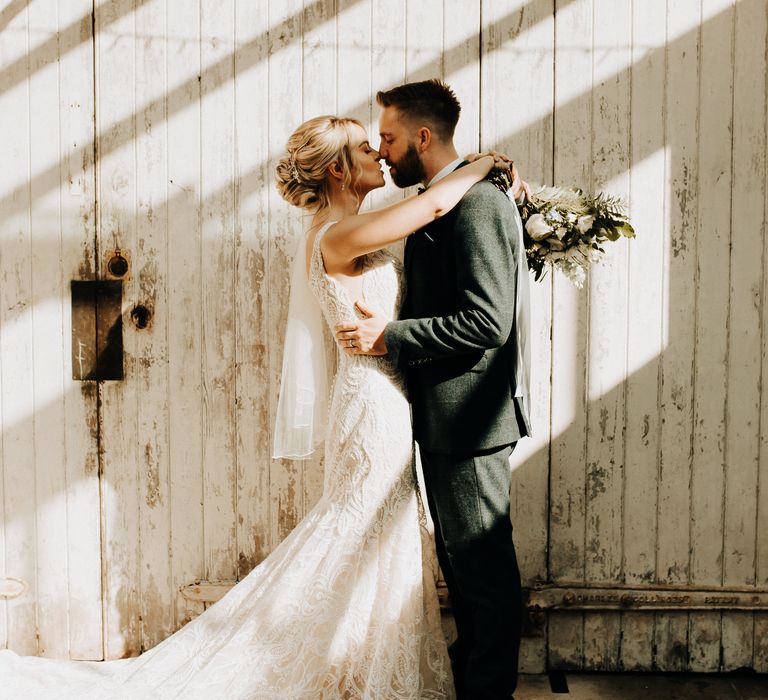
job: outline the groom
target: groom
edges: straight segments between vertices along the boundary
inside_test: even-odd
[[[489,181],[474,185],[452,211],[408,238],[404,256],[407,290],[399,321],[390,321],[361,309],[367,317],[354,326],[337,326],[337,337],[343,347],[354,341],[354,353],[388,354],[394,364],[407,372],[415,438],[418,442],[430,510],[434,521],[438,556],[451,597],[459,637],[450,650],[459,700],[508,700],[515,690],[523,605],[510,519],[511,472],[508,459],[518,440],[529,433],[524,405],[515,397],[516,332],[516,281],[520,234],[509,199]],[[380,152],[396,185],[404,188],[421,182],[428,187],[463,164],[452,142],[461,107],[452,90],[439,80],[409,83],[376,94],[380,108]]]

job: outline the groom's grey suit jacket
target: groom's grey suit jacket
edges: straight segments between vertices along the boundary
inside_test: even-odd
[[[515,399],[515,362],[517,350],[515,319],[517,256],[520,235],[509,198],[491,183],[483,180],[472,187],[453,210],[407,239],[404,261],[407,289],[399,320],[387,324],[384,336],[390,359],[407,373],[409,396],[412,406],[415,438],[423,449],[439,453],[467,454],[514,442],[530,433],[519,399]]]

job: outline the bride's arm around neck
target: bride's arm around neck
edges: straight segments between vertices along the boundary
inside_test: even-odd
[[[362,255],[381,249],[406,237],[411,233],[439,218],[456,206],[470,187],[484,178],[494,165],[494,157],[485,156],[472,163],[453,172],[419,196],[413,196],[383,208],[348,216],[335,223],[327,230],[320,243],[322,253],[328,271],[348,269],[351,263]]]

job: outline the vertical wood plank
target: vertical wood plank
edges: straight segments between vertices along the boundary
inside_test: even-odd
[[[593,266],[589,276],[589,298],[590,310],[587,396],[589,401],[587,423],[586,526],[586,578],[592,582],[616,582],[622,578],[623,540],[622,524],[624,461],[625,390],[627,352],[627,243],[623,241],[612,246],[601,263]],[[631,3],[594,0],[594,14],[601,19],[594,25],[594,73],[609,74],[593,86],[592,150],[593,156],[593,188],[627,199],[629,192],[627,171],[629,162],[630,88],[629,73],[625,70],[631,38]],[[585,622],[585,664],[593,669],[612,670],[617,668],[620,649],[621,617],[614,613],[588,615]]]
[[[762,336],[761,293],[764,283],[765,258],[755,252],[761,250],[765,235],[766,127],[766,87],[764,81],[754,81],[754,75],[764,75],[766,70],[766,9],[763,3],[748,2],[735,4],[733,91],[733,172],[731,204],[730,312],[729,316],[727,425],[723,554],[723,580],[726,585],[755,585],[758,553],[756,549],[760,436],[760,400]],[[753,665],[753,615],[723,614],[723,671]]]
[[[721,641],[722,651],[722,657],[721,668],[726,672],[741,669],[753,669],[754,650],[753,645],[755,634],[754,614],[746,612],[733,612],[727,611],[722,613]]]
[[[700,132],[708,136],[699,143],[698,234],[696,244],[696,307],[694,435],[691,486],[691,583],[702,586],[719,586],[722,581],[723,490],[726,455],[725,405],[727,388],[729,279],[726,272],[730,253],[730,207],[722,206],[721,193],[731,191],[731,170],[733,13],[731,0],[723,0],[715,6],[709,2],[709,10],[719,10],[717,19],[703,23],[701,41]],[[716,613],[691,613],[688,633],[691,670],[697,672],[716,672],[720,668],[721,615]]]
[[[443,0],[427,0],[417,3],[406,1],[404,15],[404,35],[405,73],[402,82],[413,82],[437,78],[442,79],[444,75],[443,30],[445,19],[445,9]],[[415,187],[401,190],[406,197],[415,192]],[[404,251],[404,243],[394,246],[395,250]]]
[[[237,537],[238,579],[245,577],[268,553],[269,529],[269,465],[271,453],[267,348],[274,340],[268,334],[267,303],[269,291],[266,282],[269,231],[268,218],[268,188],[272,188],[272,178],[268,167],[269,150],[266,126],[269,120],[267,35],[269,30],[268,17],[256,3],[239,0],[235,8],[235,182],[235,283],[237,462]],[[251,128],[255,123],[263,127]]]
[[[763,236],[763,272],[761,318],[761,333],[762,337],[761,358],[762,363],[761,386],[760,443],[758,482],[758,495],[756,521],[756,549],[758,553],[756,565],[756,586],[768,589],[768,558],[765,554],[768,550],[768,429],[768,390],[765,385],[768,378],[768,292],[768,276],[764,267],[768,264],[768,237]],[[755,613],[753,668],[760,673],[768,673],[768,613]],[[768,149],[765,150],[762,167],[764,191],[762,229],[768,228]],[[766,73],[763,88],[766,92],[763,119],[764,134],[768,135],[768,73]],[[761,30],[768,35],[768,29],[762,24]]]
[[[19,181],[28,182],[31,175],[30,84],[28,74],[0,96],[0,131],[14,136],[0,140],[0,156],[5,164],[0,175],[0,192],[15,192],[11,199],[4,198],[0,210],[0,219],[3,223],[3,249],[0,258],[0,403],[2,409],[2,435],[0,446],[3,467],[4,563],[7,575],[23,580],[29,586],[24,595],[7,601],[6,644],[20,654],[36,654],[38,650],[37,634],[36,517],[34,457],[28,453],[34,438],[33,315],[30,213],[30,192],[28,187],[17,188]],[[25,59],[31,41],[28,9],[17,15],[0,35],[0,54],[3,64]]]
[[[168,90],[165,70],[167,33],[165,0],[153,0],[136,9],[136,104],[140,105],[136,123],[137,180],[142,184],[137,190],[137,229],[132,271],[136,282],[136,294],[129,302],[129,309],[136,303],[145,306],[151,313],[147,329],[130,329],[136,334],[137,454],[139,523],[141,531],[140,571],[141,649],[151,648],[174,631],[174,591],[171,583],[170,536],[170,499],[168,405],[168,359],[167,328],[169,308],[167,299],[168,195],[166,104],[164,97]]]
[[[234,62],[234,0],[223,2],[202,2],[200,15],[202,76],[201,81],[201,126],[202,270],[203,428],[205,575],[210,580],[232,580],[236,574],[236,462],[234,416],[234,284],[233,204],[234,200],[234,90],[232,81]]]
[[[411,82],[425,80],[432,78],[442,78],[444,71],[442,52],[443,48],[443,37],[444,9],[443,0],[423,0],[417,3],[406,2],[406,81]]]
[[[482,149],[497,149],[512,155],[525,180],[539,183],[552,181],[553,126],[551,118],[536,119],[536,115],[551,115],[553,90],[554,17],[552,4],[544,3],[533,11],[524,11],[522,7],[510,12],[510,6],[486,2],[483,6],[482,84],[480,133]],[[534,437],[519,442],[512,456],[513,479],[511,516],[515,532],[515,543],[524,587],[547,579],[547,548],[549,441],[551,294],[551,277],[537,284],[530,276],[531,292],[532,383],[530,400]],[[523,638],[520,667],[523,672],[544,672],[546,657],[546,637]],[[524,111],[514,106],[526,104]],[[528,78],[537,75],[535,83]]]
[[[336,8],[336,0],[316,0],[305,6],[303,40],[302,118],[306,119],[325,114],[359,117],[363,124],[367,123],[370,73],[367,69],[370,23],[365,4],[358,1],[347,5],[342,2]],[[299,518],[303,517],[317,501],[322,494],[324,470],[322,450],[317,450],[310,459],[301,461],[302,483],[299,504]],[[344,89],[356,94],[357,103],[363,106],[356,109],[353,104],[350,112],[340,107],[338,96]],[[292,242],[289,250],[294,251],[296,243]]]
[[[551,460],[550,473],[550,534],[549,567],[551,581],[585,581],[585,488],[587,433],[586,376],[589,315],[586,290],[577,290],[563,275],[555,274],[553,280]],[[588,191],[592,185],[591,163],[592,87],[593,2],[581,2],[558,8],[555,17],[555,107],[553,184],[576,185]],[[549,625],[549,658],[551,668],[582,668],[584,650],[583,615],[568,613],[553,617]]]
[[[632,95],[630,173],[630,218],[639,235],[629,243],[626,409],[623,564],[625,581],[630,584],[641,585],[654,580],[656,565],[656,482],[661,417],[659,407],[659,356],[662,349],[663,213],[665,173],[664,138],[664,36],[659,36],[659,18],[666,12],[666,0],[655,0],[645,6],[634,5],[632,23]],[[654,618],[652,612],[622,615],[622,642],[621,667],[629,671],[651,670],[653,661],[652,645]]]
[[[375,137],[373,142],[378,146],[380,141],[379,137],[378,122],[380,109],[375,100],[376,93],[381,90],[386,90],[403,83],[406,77],[406,0],[371,0],[371,73],[372,133]],[[384,206],[395,201],[403,196],[403,192],[392,184],[388,168],[383,162],[386,184],[384,188],[371,192],[367,199],[369,206],[374,207]],[[393,252],[402,254],[403,246],[393,246]],[[386,25],[386,31],[379,30]]]
[[[96,271],[96,218],[94,105],[94,77],[92,3],[88,0],[57,3],[59,27],[77,26],[82,40],[77,46],[59,57],[59,72],[61,199],[61,268],[64,274],[62,288],[64,400],[64,452],[65,456],[67,553],[68,561],[78,563],[68,567],[66,578],[69,608],[69,656],[78,659],[102,659],[103,655],[102,578],[100,489],[98,469],[97,394],[95,382],[76,382],[72,380],[70,295],[69,279],[94,279]]]
[[[459,155],[475,152],[479,149],[482,131],[481,120],[481,78],[480,63],[482,34],[481,21],[481,2],[467,3],[460,0],[445,0],[443,14],[443,38],[442,77],[452,88],[458,97],[462,108],[454,139]]]
[[[384,72],[391,69],[386,60],[374,66],[380,51],[390,53],[392,41],[397,42],[403,30],[401,16],[398,20],[399,7],[391,8],[387,14],[387,20],[395,20],[392,25],[388,24],[386,32],[376,31],[375,24],[376,0],[336,0],[336,23],[337,59],[334,67],[336,78],[335,86],[336,110],[339,115],[350,116],[359,119],[366,128],[371,146],[378,150],[379,143],[378,116],[379,108],[375,101],[375,92],[390,85],[379,85],[379,81],[385,78]],[[394,187],[388,186],[369,193],[362,205],[361,210],[372,208],[374,202],[386,197],[396,196]],[[377,45],[377,39],[380,35],[384,39],[382,47]],[[396,65],[403,57],[399,56],[393,61]],[[305,98],[305,112],[308,105]],[[387,171],[386,165],[381,166]]]
[[[667,3],[667,75],[666,80],[667,196],[665,200],[666,250],[663,311],[665,322],[662,359],[661,390],[662,423],[658,481],[658,539],[657,580],[661,583],[675,584],[687,582],[689,577],[690,523],[690,492],[693,422],[693,366],[695,331],[695,292],[694,288],[697,211],[696,202],[698,133],[690,126],[698,121],[699,39],[697,28],[698,20],[689,6]],[[659,614],[657,618],[656,638],[657,668],[663,671],[677,671],[687,669],[687,614]]]
[[[140,553],[142,548],[139,503],[138,455],[136,441],[137,421],[136,371],[137,335],[124,322],[124,379],[118,382],[100,382],[101,411],[99,415],[102,511],[102,555],[104,559],[105,658],[117,658],[135,655],[141,651],[141,622]],[[136,252],[136,96],[137,82],[135,17],[133,13],[121,13],[116,5],[104,1],[96,9],[96,70],[97,140],[100,157],[97,164],[99,209],[98,234],[98,256],[99,274],[104,275],[108,252],[117,248]],[[131,300],[138,298],[136,281],[133,276],[123,284],[123,309],[128,311]]]
[[[177,627],[203,611],[203,605],[188,602],[178,592],[180,588],[205,576],[203,503],[202,330],[201,314],[202,264],[203,249],[200,212],[201,165],[200,92],[200,0],[182,4],[167,2],[168,48],[166,70],[168,85],[185,85],[179,98],[188,108],[174,111],[167,116],[168,217],[168,294],[172,304],[168,317],[168,353],[170,481],[172,587],[175,593],[175,623]]]
[[[764,674],[768,668],[768,616],[764,613],[755,613],[754,635],[753,640],[754,647],[753,664],[752,668],[758,673]]]
[[[332,94],[335,98],[335,109],[339,115],[353,117],[360,120],[367,130],[372,147],[376,147],[378,143],[378,132],[377,123],[371,121],[374,96],[372,60],[373,32],[372,21],[373,5],[372,0],[336,0],[335,35],[332,40],[337,44],[337,57],[328,56],[324,58],[322,64],[332,70],[335,77],[335,90],[327,95],[326,101],[330,100]],[[305,83],[304,107],[305,115],[309,115],[309,109],[316,99],[307,93],[307,86]],[[333,5],[324,11],[333,14]],[[331,36],[328,32],[327,38],[331,41]]]
[[[297,125],[302,93],[302,17],[303,3],[299,0],[292,0],[278,5],[270,2],[269,13],[270,32],[269,37],[269,141],[270,153],[269,172],[274,173],[277,158],[285,152],[285,143]],[[268,268],[269,302],[268,317],[269,337],[283,340],[289,295],[289,263],[295,249],[294,243],[302,232],[302,222],[300,213],[287,205],[279,196],[275,187],[269,189],[269,229]],[[270,518],[271,522],[270,545],[273,550],[295,526],[299,519],[302,487],[300,462],[288,460],[271,460],[270,477]],[[278,397],[283,343],[270,343],[268,350],[270,377],[270,416],[274,416]]]
[[[64,442],[64,358],[63,317],[67,290],[61,267],[61,190],[66,181],[56,188],[38,192],[33,178],[30,189],[31,278],[33,399],[33,414],[29,417],[33,424],[34,438],[28,457],[35,474],[35,499],[37,506],[36,538],[37,560],[38,651],[40,655],[67,658],[69,651],[69,625],[66,589],[60,585],[59,576],[67,576],[66,478]],[[30,146],[30,172],[39,172],[60,157],[58,56],[33,50],[30,54]],[[58,31],[57,3],[51,1],[29,5],[29,28],[36,36],[36,42],[49,41]]]

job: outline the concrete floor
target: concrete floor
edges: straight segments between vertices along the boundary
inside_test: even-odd
[[[651,699],[656,700],[768,700],[768,675],[715,675],[669,674],[660,675],[644,674],[594,674],[580,673],[565,675],[569,693],[552,693],[548,675],[521,675],[514,700],[629,700]]]

